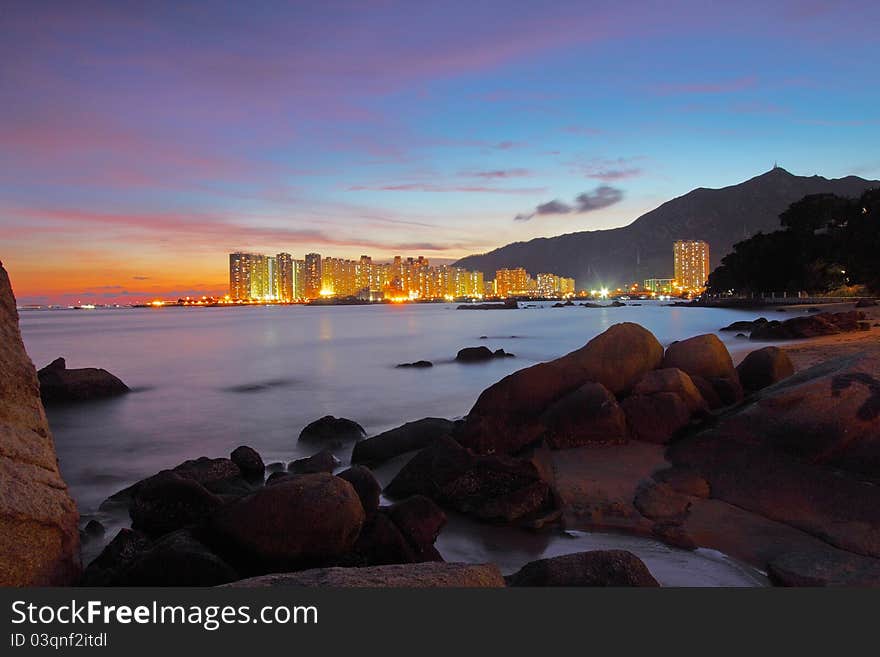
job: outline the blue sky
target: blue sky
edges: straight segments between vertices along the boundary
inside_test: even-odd
[[[880,178],[877,2],[552,2],[377,2],[245,3],[11,2],[0,21],[0,224],[3,258],[21,299],[142,298],[162,294],[223,291],[226,252],[239,249],[385,258],[398,254],[452,259],[521,239],[624,225],[666,200],[696,188],[732,185],[779,164],[796,174]]]

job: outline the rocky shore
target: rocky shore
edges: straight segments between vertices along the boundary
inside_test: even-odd
[[[826,335],[822,340],[858,339],[858,347],[837,351],[829,342],[819,363],[804,356],[805,343],[756,348],[737,364],[715,334],[699,335],[663,347],[647,329],[629,322],[615,325],[566,356],[516,371],[483,391],[464,420],[425,418],[369,438],[356,420],[325,416],[303,428],[297,441],[315,449],[309,458],[266,466],[258,452],[244,444],[225,457],[192,459],[136,483],[108,498],[104,508],[121,510],[132,520],[80,574],[78,516],[58,471],[33,368],[21,344],[11,290],[1,269],[3,372],[0,404],[4,496],[0,500],[5,542],[0,545],[0,574],[6,584],[317,586],[657,586],[656,579],[636,556],[620,549],[583,552],[530,562],[505,578],[494,564],[446,563],[434,545],[452,511],[482,522],[520,527],[522,531],[601,530],[651,537],[683,549],[712,548],[754,566],[780,585],[880,586],[880,344],[870,308],[854,320],[858,329]],[[403,459],[384,490],[371,469]],[[82,540],[94,540],[103,530],[93,522],[82,530]],[[340,466],[339,454],[350,455],[351,466]]]

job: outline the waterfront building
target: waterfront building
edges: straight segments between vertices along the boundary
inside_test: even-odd
[[[674,277],[677,284],[685,291],[696,292],[703,291],[710,272],[709,246],[707,242],[699,240],[679,240],[674,243]]]
[[[529,274],[523,267],[512,269],[501,269],[496,271],[495,282],[495,294],[501,297],[521,295],[522,296],[530,294],[530,286],[536,292],[536,288],[533,280],[533,285],[529,285],[530,278]]]
[[[287,253],[280,253],[275,256],[276,268],[275,277],[276,281],[275,290],[276,299],[285,302],[290,302],[294,300],[294,262],[292,256]]]
[[[306,298],[305,291],[305,260],[295,259],[292,266],[293,274],[293,300],[301,300]]]
[[[322,259],[320,254],[314,253],[310,253],[305,255],[304,266],[304,298],[309,299],[315,299],[320,297],[322,285]]]
[[[644,289],[657,294],[673,294],[676,290],[676,280],[667,278],[653,278],[644,280]]]

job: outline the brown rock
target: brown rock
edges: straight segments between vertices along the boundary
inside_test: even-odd
[[[673,343],[667,349],[663,361],[663,368],[677,368],[692,376],[699,376],[709,380],[716,378],[734,378],[736,374],[730,354],[721,340],[713,334],[704,334]]]
[[[654,485],[648,485],[641,488],[634,499],[634,505],[645,517],[657,520],[679,519],[686,515],[690,506],[690,501],[686,496],[674,491],[669,485],[662,483]]]
[[[80,574],[78,512],[59,471],[53,439],[49,429],[42,403],[35,369],[25,350],[19,330],[15,298],[5,269],[0,264],[0,586],[58,586],[74,583]]]
[[[624,399],[621,405],[624,413],[631,437],[639,441],[661,444],[666,444],[681,430],[689,425],[691,418],[691,413],[685,401],[677,394],[670,392],[662,392],[651,395],[634,394]]]
[[[262,481],[266,470],[263,460],[259,453],[251,447],[242,445],[236,448],[230,455],[230,459],[239,469],[243,477],[249,481]]]
[[[770,346],[749,353],[737,367],[740,383],[746,390],[753,391],[764,388],[792,375],[794,371],[794,365],[786,352],[779,348]]]
[[[552,449],[562,449],[594,443],[609,443],[626,441],[627,435],[627,428],[625,416],[616,399],[605,387],[598,383],[588,382],[554,402],[541,416],[540,421],[545,428],[543,438]]]
[[[788,552],[777,557],[769,563],[768,574],[776,584],[784,586],[806,586],[813,587],[822,586],[845,587],[880,587],[880,560],[867,558],[840,550],[808,550],[805,551]]]
[[[221,508],[211,517],[209,530],[218,543],[242,553],[245,557],[259,562],[272,564],[323,562],[351,551],[364,522],[364,510],[355,490],[346,480],[325,473],[296,476],[265,488],[237,502]]]
[[[697,388],[709,409],[714,410],[722,407],[724,404],[715,388],[710,381],[700,376],[692,375],[691,379],[695,387]]]
[[[649,331],[634,323],[621,323],[613,326],[593,339],[583,347],[560,358],[515,372],[482,392],[457,437],[463,445],[481,453],[499,452],[512,453],[538,440],[544,430],[540,417],[555,401],[588,382],[600,383],[615,395],[629,390],[645,373],[657,367],[662,359],[662,347]]]
[[[129,509],[133,528],[151,535],[161,535],[201,521],[212,511],[223,504],[221,499],[209,491],[195,480],[184,478],[172,472],[166,471],[147,480],[134,491]]]
[[[664,368],[649,372],[642,377],[633,389],[634,394],[650,395],[663,392],[671,392],[679,396],[688,408],[691,414],[705,411],[708,407],[706,401],[688,374],[678,368]]]
[[[721,418],[716,426],[673,445],[667,455],[675,464],[689,466],[709,481],[713,497],[818,536],[838,547],[867,555],[880,556],[880,488],[869,482],[880,482],[880,383],[875,377],[880,368],[880,349],[867,349],[862,353],[841,357],[803,371],[757,393],[734,412]]]
[[[127,393],[131,390],[117,377],[103,369],[91,368],[67,369],[65,358],[58,358],[43,369],[39,370],[38,375],[41,396],[44,404],[80,402],[111,397]]]
[[[379,507],[381,491],[381,485],[373,474],[368,468],[359,465],[355,465],[350,468],[342,472],[337,475],[351,484],[357,493],[365,512],[368,517],[373,515]]]
[[[591,587],[630,586],[657,587],[659,584],[641,560],[630,552],[622,550],[601,550],[575,553],[531,562],[505,579],[509,586],[587,586]]]
[[[301,431],[298,440],[302,442],[310,442],[324,445],[329,448],[335,449],[347,442],[355,442],[366,437],[365,431],[358,423],[346,418],[338,418],[328,415],[320,418],[310,423]]]
[[[446,514],[430,499],[422,495],[415,495],[393,505],[387,510],[387,514],[418,554],[422,554],[432,548],[440,532],[447,522]]]
[[[414,564],[400,564],[359,568],[321,568],[292,573],[267,575],[234,582],[228,586],[244,588],[265,587],[276,587],[369,588],[505,587],[504,579],[495,564],[470,564],[427,562]]]
[[[540,468],[531,460],[495,455],[476,455],[449,439],[442,439],[434,445],[421,451],[406,464],[385,489],[389,496],[400,498],[418,494],[424,495],[439,503],[484,520],[511,522],[525,516],[547,510],[552,501],[550,485],[542,478]]]
[[[428,446],[441,437],[451,435],[454,427],[454,422],[440,418],[425,418],[403,425],[362,441],[357,442],[353,448],[351,462],[367,465],[377,465],[405,453],[418,450]]]
[[[696,472],[688,468],[673,467],[662,470],[654,474],[654,479],[659,482],[667,484],[673,490],[680,493],[694,497],[707,498],[710,496],[710,488],[708,482]]]
[[[294,474],[323,473],[331,473],[339,465],[339,461],[330,450],[326,449],[311,456],[290,462],[288,466],[288,472]]]

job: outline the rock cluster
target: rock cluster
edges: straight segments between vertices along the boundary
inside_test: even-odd
[[[870,325],[865,320],[865,313],[854,310],[849,312],[831,313],[820,313],[807,316],[795,317],[781,322],[775,320],[767,322],[753,328],[749,338],[754,341],[772,341],[808,338],[870,329]]]
[[[487,361],[496,358],[505,358],[514,357],[514,354],[505,352],[504,349],[498,349],[494,351],[484,346],[467,347],[458,351],[455,360],[459,362],[470,363]]]

